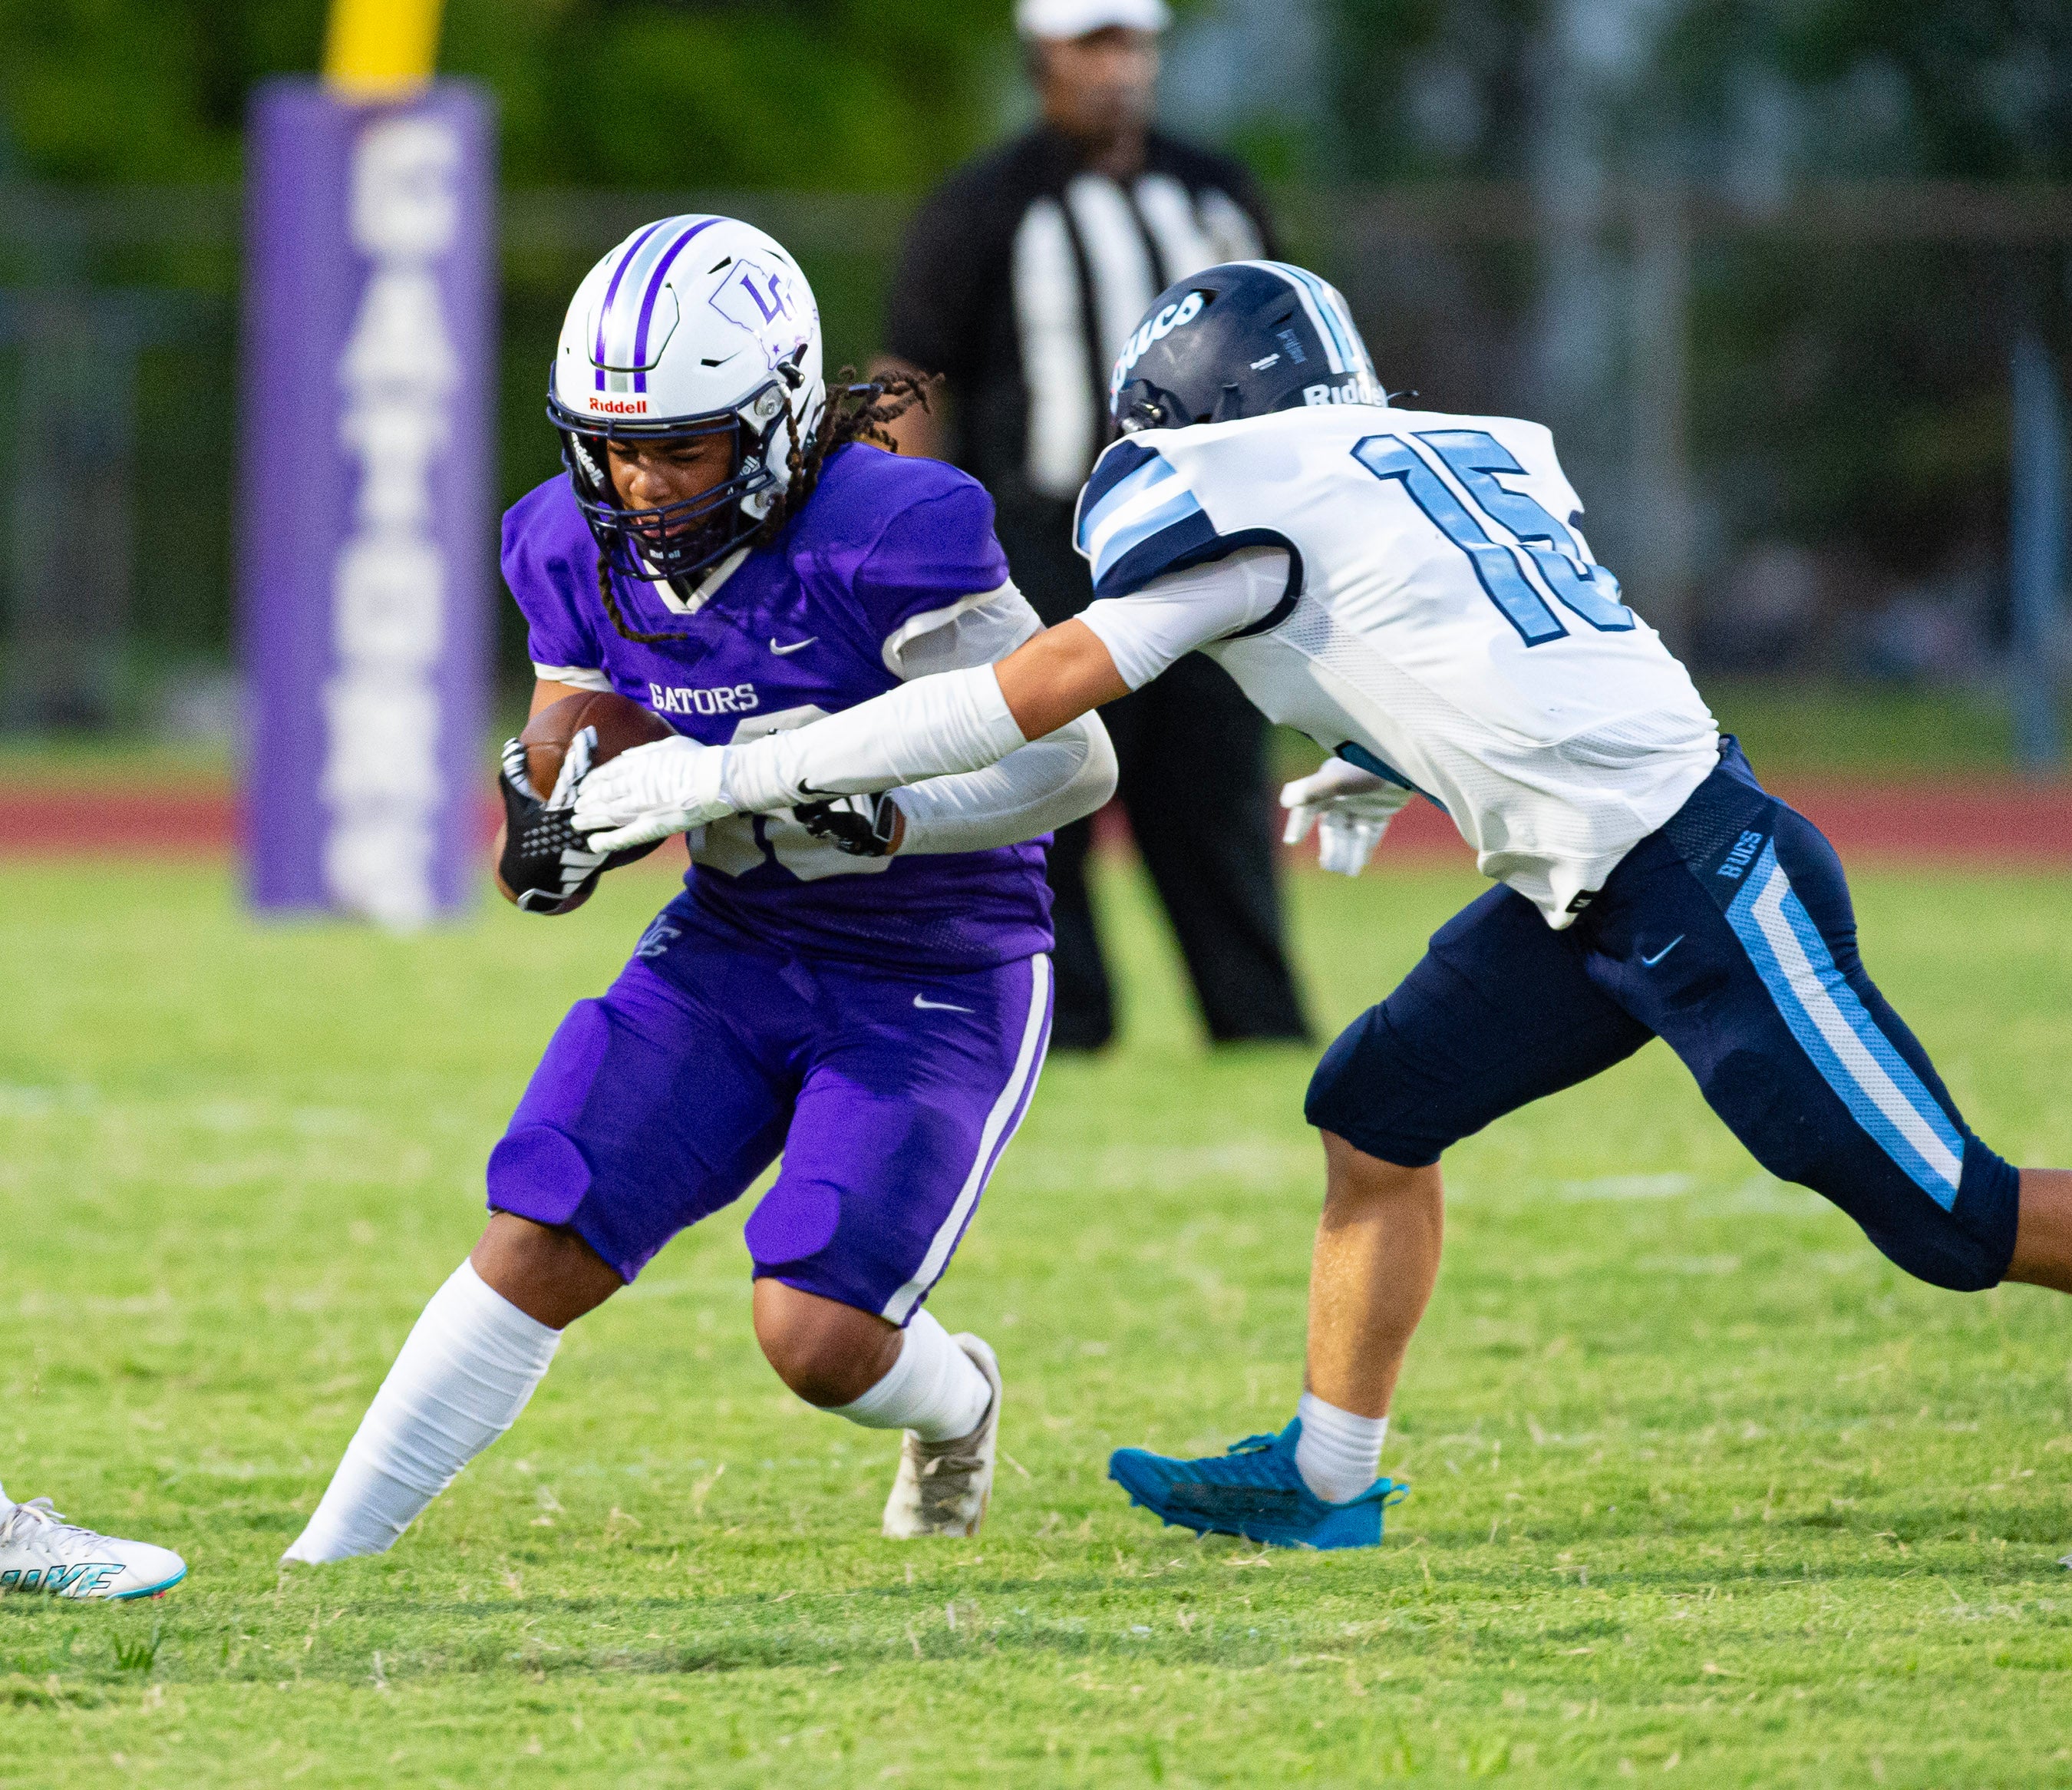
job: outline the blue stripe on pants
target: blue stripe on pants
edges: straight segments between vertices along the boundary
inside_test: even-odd
[[[1726,915],[1796,1039],[1867,1134],[1946,1212],[1953,1208],[1962,1175],[1964,1142],[1948,1116],[1881,1031],[1847,981],[1777,860],[1774,842],[1767,843]]]

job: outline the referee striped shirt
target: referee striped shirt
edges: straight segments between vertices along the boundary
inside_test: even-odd
[[[1002,502],[1071,503],[1108,438],[1107,387],[1113,361],[1155,294],[1208,265],[1273,252],[1271,235],[1253,183],[1235,162],[1152,133],[1142,173],[1125,182],[1084,170],[1069,138],[1043,126],[956,172],[926,203],[910,228],[888,307],[886,346],[894,356],[947,378],[957,437],[956,458]]]

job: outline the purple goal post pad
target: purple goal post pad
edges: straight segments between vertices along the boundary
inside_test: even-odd
[[[311,80],[278,80],[261,88],[252,112],[247,216],[240,502],[240,648],[251,713],[244,784],[250,898],[261,910],[329,910],[408,929],[467,908],[478,890],[494,519],[491,473],[495,382],[494,129],[491,101],[472,84],[443,81],[393,104],[349,103]]]

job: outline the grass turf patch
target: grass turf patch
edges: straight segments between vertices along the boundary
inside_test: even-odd
[[[1367,1783],[1392,1776],[1765,1784],[2037,1782],[2072,1779],[2065,1711],[2072,1669],[2066,1307],[2029,1288],[1960,1298],[1907,1281],[1819,1200],[1758,1172],[1659,1047],[1466,1144],[1451,1161],[1449,1259],[1400,1393],[1386,1466],[1416,1485],[1380,1552],[1307,1557],[1190,1538],[1128,1508],[1103,1471],[1116,1445],[1205,1451],[1285,1421],[1298,1389],[1308,1246],[1321,1177],[1299,1103],[1314,1052],[1257,1047],[1205,1056],[1134,876],[1111,869],[1103,887],[1129,976],[1128,1043],[1104,1060],[1056,1061],[934,1308],[997,1343],[1009,1378],[1001,1482],[985,1533],[969,1545],[888,1544],[875,1536],[894,1445],[804,1409],[763,1366],[750,1336],[741,1207],[672,1245],[629,1292],[575,1327],[528,1413],[384,1559],[284,1576],[275,1568],[418,1309],[479,1229],[481,1164],[560,1012],[607,981],[667,885],[635,872],[556,925],[508,914],[410,941],[337,926],[257,926],[215,874],[68,866],[2,873],[0,1182],[9,1214],[0,1475],[92,1524],[179,1547],[194,1576],[167,1600],[138,1608],[0,1599],[0,1784],[434,1784]],[[2063,1067],[2072,1039],[2071,893],[2059,879],[1867,878],[1859,889],[1868,961],[1984,1135],[2017,1160],[2072,1161]],[[1305,874],[1290,890],[1320,1027],[1335,1027],[1389,986],[1474,882],[1383,870],[1359,885]]]

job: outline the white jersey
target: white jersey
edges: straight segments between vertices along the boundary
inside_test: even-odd
[[[1235,422],[1136,434],[1108,448],[1081,495],[1075,540],[1093,568],[1096,600],[1079,618],[1104,640],[1133,688],[1196,647],[1223,665],[1260,710],[1334,752],[1439,803],[1477,853],[1481,869],[1534,901],[1552,927],[1565,927],[1630,849],[1671,817],[1717,763],[1718,728],[1683,666],[1629,607],[1580,533],[1581,506],[1540,424],[1345,404],[1290,410]]]

